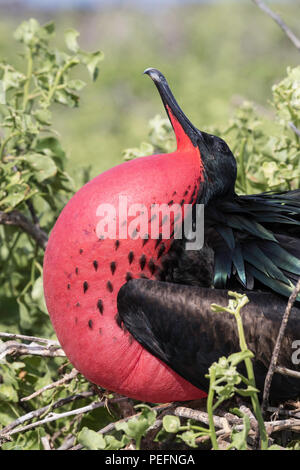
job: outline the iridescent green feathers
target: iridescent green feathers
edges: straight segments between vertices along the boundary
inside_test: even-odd
[[[246,289],[252,289],[257,282],[282,295],[288,297],[293,289],[295,282],[300,275],[300,190],[279,193],[265,193],[257,195],[243,196],[237,196],[231,201],[220,201],[213,207],[208,207],[207,214],[209,223],[218,233],[220,237],[214,248],[215,254],[214,287],[219,288],[225,288],[236,278]]]

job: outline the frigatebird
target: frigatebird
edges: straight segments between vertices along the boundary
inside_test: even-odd
[[[205,375],[212,362],[239,349],[235,320],[228,314],[217,315],[211,311],[211,303],[227,304],[229,288],[246,292],[250,300],[242,313],[247,343],[254,354],[253,364],[258,388],[262,388],[288,296],[300,274],[300,190],[286,192],[239,196],[235,193],[236,161],[227,144],[219,137],[198,130],[184,114],[174,97],[165,78],[159,70],[151,68],[145,71],[156,85],[176,136],[178,149],[172,153],[139,158],[110,169],[92,180],[77,192],[62,211],[51,234],[45,255],[44,270],[45,296],[49,313],[60,342],[71,362],[91,381],[103,387],[140,400],[154,402],[195,399],[205,396],[208,385]],[[113,219],[119,227],[126,225],[126,218],[118,205],[121,196],[133,204],[142,204],[146,211],[157,203],[177,208],[169,221],[173,228],[186,203],[190,205],[203,204],[205,208],[205,242],[202,249],[190,251],[185,250],[185,239],[174,239],[174,230],[169,239],[163,236],[163,219],[159,225],[159,236],[153,239],[149,236],[152,217],[147,220],[146,228],[137,227],[125,240],[116,233],[114,237],[99,237],[98,228],[101,204],[110,203],[114,209]],[[279,359],[280,365],[299,371],[299,365],[293,363],[293,347],[300,338],[300,308],[295,306],[288,324]],[[283,400],[299,396],[300,380],[275,373],[271,389],[271,399]]]

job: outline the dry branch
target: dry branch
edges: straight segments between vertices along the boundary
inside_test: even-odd
[[[281,367],[277,366],[275,370],[275,372],[279,373],[280,374],[290,376],[296,378],[300,380],[300,372],[299,372],[285,368],[286,367]]]
[[[288,410],[281,408],[272,407],[268,407],[268,411],[277,415],[290,416],[288,417],[298,418],[300,421],[300,412],[296,410]]]
[[[48,241],[48,237],[46,233],[38,225],[31,222],[25,215],[18,211],[14,211],[7,213],[0,211],[0,224],[6,225],[10,225],[18,227],[22,229],[26,233],[33,238],[42,249],[45,250]]]
[[[300,431],[300,420],[291,418],[292,419],[281,420],[266,422],[265,423],[266,428],[267,432],[269,435],[275,432],[286,430],[288,430],[298,432]]]
[[[257,6],[275,21],[284,32],[289,39],[298,50],[300,51],[300,40],[291,30],[277,13],[273,12],[262,0],[252,0]]]
[[[266,377],[264,386],[262,406],[262,412],[265,413],[267,409],[271,384],[273,376],[276,370],[279,355],[282,342],[285,332],[289,317],[293,306],[295,302],[300,291],[300,277],[292,293],[289,298],[285,312],[283,316],[281,324],[275,345],[272,355],[268,371]]]
[[[87,392],[83,392],[64,398],[60,399],[53,403],[36,410],[34,410],[18,418],[5,427],[0,431],[0,439],[9,436],[11,431],[18,426],[26,422],[39,417],[44,414],[48,411],[58,408],[76,400],[88,398],[94,395],[94,392],[88,391]]]
[[[49,346],[56,345],[60,347],[59,343],[56,341],[45,338],[38,337],[25,335],[10,333],[4,332],[0,332],[0,337],[2,337],[12,339],[19,339],[29,341],[33,341],[37,343],[44,343],[48,345]]]
[[[41,442],[43,446],[44,450],[52,450],[50,444],[48,436],[46,436],[41,438]]]
[[[24,432],[28,430],[57,420],[71,416],[77,415],[89,412],[100,407],[106,407],[106,401],[98,401],[77,409],[61,413],[54,413],[50,412],[45,418],[41,420],[24,426],[13,430],[10,433],[10,435],[21,432]],[[127,397],[123,397],[111,400],[110,399],[110,403],[117,403],[121,401],[127,400]]]
[[[300,130],[295,126],[293,122],[289,122],[289,126],[298,137],[300,137]]]
[[[21,399],[22,402],[31,400],[31,399],[36,397],[48,390],[61,386],[70,381],[74,378],[80,373],[74,368],[70,373],[66,374],[60,379],[45,386],[28,396]]]
[[[177,407],[174,412],[174,415],[179,417],[196,420],[206,425],[209,425],[209,420],[208,413],[204,411],[198,410],[193,409],[185,407]],[[238,417],[233,415],[229,416],[229,412],[226,416],[220,416],[214,415],[214,424],[216,428],[223,428],[223,419],[225,419],[232,424],[237,424],[242,423],[242,419],[238,418]]]
[[[24,343],[20,343],[16,341],[7,341],[0,344],[0,360],[5,359],[7,355],[15,356],[34,355],[46,357],[66,357],[64,351],[57,345],[44,346],[33,342],[28,345]]]
[[[66,356],[59,343],[56,341],[38,337],[2,332],[0,332],[0,338],[7,338],[11,341],[7,341],[0,344],[0,360],[5,359],[7,355],[15,356],[32,355],[36,355],[46,357],[64,357]],[[30,344],[26,344],[22,342],[14,341],[15,339],[18,340],[30,341]]]
[[[19,427],[15,427],[7,432],[4,431],[8,428],[6,427],[0,431],[0,439],[7,440],[13,435],[20,432],[25,432],[29,430],[57,420],[71,416],[78,415],[92,411],[97,408],[106,406],[106,401],[97,401],[83,407],[65,412],[61,413],[54,413],[50,411],[42,420],[34,422],[24,426]],[[123,397],[110,400],[110,403],[117,403],[121,401],[127,400],[127,397]],[[53,405],[49,407],[53,410]],[[47,407],[44,407],[45,411],[47,410]],[[28,419],[32,419],[34,416]]]

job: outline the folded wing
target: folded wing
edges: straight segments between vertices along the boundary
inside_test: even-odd
[[[210,365],[220,357],[229,355],[240,350],[235,318],[229,313],[216,314],[211,311],[211,304],[215,303],[226,306],[228,302],[228,291],[195,287],[143,279],[130,280],[121,288],[118,297],[118,305],[119,319],[132,336],[146,349],[171,367],[176,372],[194,385],[207,392],[208,382],[205,376]],[[242,318],[248,347],[255,355],[253,361],[257,387],[262,391],[265,378],[285,308],[286,302],[276,295],[265,293],[252,293],[248,294],[250,302],[242,311]],[[287,327],[279,358],[280,365],[300,372],[300,365],[293,364],[292,356],[294,352],[295,341],[300,339],[300,309],[294,308]],[[271,398],[284,400],[300,396],[300,380],[275,373],[271,389]]]

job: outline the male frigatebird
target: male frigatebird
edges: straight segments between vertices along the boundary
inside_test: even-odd
[[[228,288],[247,291],[250,302],[243,310],[242,315],[248,345],[255,355],[253,362],[258,389],[262,387],[288,297],[300,272],[300,190],[281,193],[267,193],[249,196],[237,196],[235,192],[236,164],[233,154],[221,138],[199,131],[186,117],[178,105],[163,75],[157,69],[148,69],[144,72],[152,78],[159,92],[177,138],[177,151],[168,154],[147,156],[118,165],[95,178],[78,191],[64,208],[51,233],[44,260],[44,283],[46,303],[59,341],[73,365],[91,381],[105,388],[143,401],[158,402],[194,399],[204,396],[208,385],[205,375],[212,362],[239,349],[235,320],[228,314],[216,315],[210,308],[212,303],[227,305]],[[130,215],[119,208],[120,196],[131,205],[142,205],[146,212],[158,203],[177,208],[169,220],[173,229],[178,215],[182,216],[184,204],[205,204],[205,244],[201,250],[185,251],[185,239],[164,238],[161,219],[157,239],[150,236],[152,217],[124,238],[117,230],[113,238],[99,237],[98,226],[102,208],[108,204],[113,208],[113,220],[119,228],[130,222]],[[299,371],[299,365],[292,363],[295,341],[300,339],[300,309],[295,306],[288,324],[279,359],[280,365]],[[270,397],[282,400],[299,396],[300,384],[295,378],[274,374]]]

